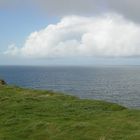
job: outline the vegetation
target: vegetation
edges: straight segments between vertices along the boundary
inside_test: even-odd
[[[40,91],[27,89],[23,89],[18,87],[0,86],[0,140],[140,140],[140,110],[131,110],[116,104],[109,103],[101,101],[87,100],[82,100],[76,97],[50,92],[52,91]]]

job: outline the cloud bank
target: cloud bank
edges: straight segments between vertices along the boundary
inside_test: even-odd
[[[11,45],[5,53],[6,54],[16,56],[20,56],[34,58],[54,58],[77,57],[131,57],[140,56],[140,38],[139,40],[140,32],[140,26],[128,20],[117,14],[111,13],[113,14],[108,14],[102,15],[95,17],[71,16],[67,16],[61,19],[61,21],[56,24],[49,24],[46,28],[39,31],[34,32],[30,34],[22,47],[16,47],[15,45]]]

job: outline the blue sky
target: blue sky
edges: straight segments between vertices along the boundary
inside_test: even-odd
[[[40,30],[40,29],[44,28],[49,24],[51,23],[52,24],[57,22],[58,18],[54,16],[52,17],[50,17],[45,14],[41,14],[41,13],[39,10],[28,8],[25,9],[21,7],[22,8],[16,9],[0,9],[0,32],[1,30],[0,37],[0,51],[2,51],[6,50],[9,45],[14,43],[18,45],[18,46],[22,46],[24,42],[28,36],[31,32]]]

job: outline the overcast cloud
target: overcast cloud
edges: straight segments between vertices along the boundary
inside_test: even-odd
[[[120,14],[131,20],[138,22],[140,22],[140,0],[23,0],[25,1],[17,0],[11,0],[13,1],[7,0],[0,0],[0,7],[7,7],[7,8],[11,7],[15,8],[16,7],[26,7],[27,5],[36,8],[38,7],[40,10],[44,12],[48,15],[62,16],[73,15],[80,15],[84,16],[88,15],[90,16],[95,15],[106,12],[115,12]]]

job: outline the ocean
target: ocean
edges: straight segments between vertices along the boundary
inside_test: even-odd
[[[130,108],[140,108],[140,66],[100,66],[88,67],[76,66],[78,67],[63,66],[59,67],[59,66],[23,66],[0,66],[0,79],[4,79],[8,84],[12,85],[16,85],[22,87],[37,89],[41,89],[44,90],[44,89],[62,92],[62,93],[67,94],[74,95],[81,98],[88,99],[92,99],[103,100],[120,104]]]

